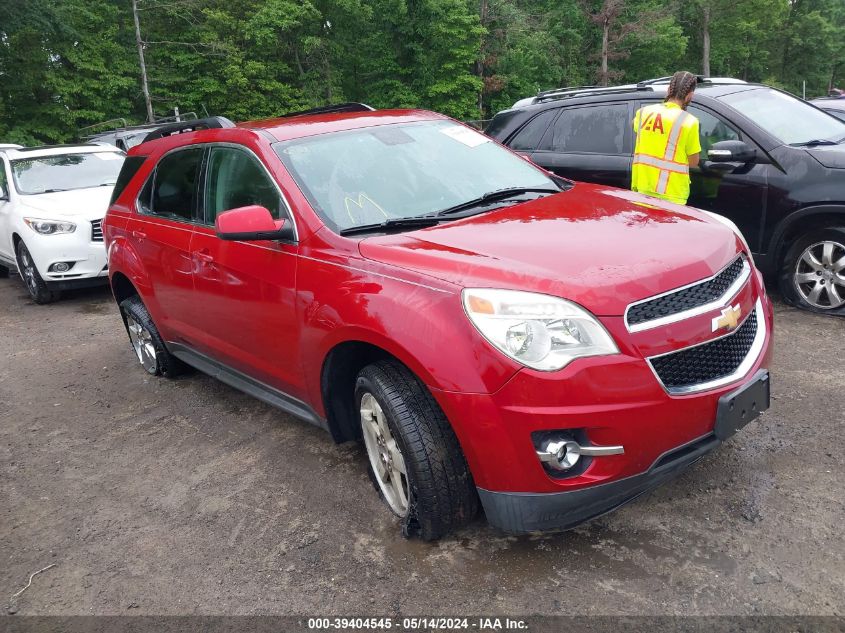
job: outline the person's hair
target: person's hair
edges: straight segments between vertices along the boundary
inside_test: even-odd
[[[694,91],[697,83],[697,77],[688,71],[678,71],[672,77],[669,84],[667,95],[665,101],[675,99],[682,102],[688,95]]]

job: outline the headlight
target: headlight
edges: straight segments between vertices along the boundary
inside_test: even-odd
[[[736,224],[728,218],[713,212],[699,209],[699,210],[731,229],[741,241],[745,248],[748,256],[752,264],[754,264],[753,255],[746,239]]]
[[[558,371],[576,358],[620,353],[617,346],[602,325],[588,312],[574,303],[552,296],[528,292],[492,289],[464,289],[462,295],[464,308],[472,323],[487,340],[504,353],[525,366],[544,371]]]
[[[36,232],[43,235],[48,235],[68,233],[73,233],[76,228],[76,223],[37,219],[35,218],[23,218],[23,221],[32,229]]]

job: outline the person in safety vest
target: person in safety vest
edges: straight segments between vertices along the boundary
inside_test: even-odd
[[[698,166],[701,149],[699,137],[699,122],[695,117],[685,111],[693,96],[697,81],[696,76],[686,71],[674,73],[670,82],[666,98],[663,103],[645,106],[637,111],[633,123],[636,139],[632,170],[632,190],[684,205],[690,194],[689,168]]]

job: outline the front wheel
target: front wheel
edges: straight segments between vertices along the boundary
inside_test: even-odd
[[[19,272],[24,282],[31,297],[35,303],[42,305],[54,302],[60,298],[60,292],[56,291],[50,289],[39,273],[30,253],[22,240],[17,243],[16,252]]]
[[[402,519],[402,529],[405,536],[419,535],[423,540],[435,540],[470,521],[478,513],[478,498],[472,478],[457,439],[446,417],[426,387],[405,367],[396,361],[386,360],[364,367],[356,380],[355,399],[360,416],[361,430],[368,457],[371,477],[391,511]]]
[[[779,280],[780,289],[787,302],[810,311],[839,315],[845,315],[845,227],[831,227],[810,232],[796,240],[790,247],[784,259]]]

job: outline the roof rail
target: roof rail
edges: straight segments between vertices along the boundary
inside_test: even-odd
[[[581,86],[574,86],[557,88],[539,92],[536,96],[541,97],[563,92],[589,89],[600,88],[599,86],[593,85],[583,85]]]
[[[347,102],[345,103],[335,104],[284,114],[283,117],[291,117],[307,115],[352,112],[369,112],[376,109],[366,104],[355,102]]]
[[[702,75],[695,75],[698,84],[705,83],[741,84],[748,83],[743,80],[727,77],[710,77]],[[637,83],[637,87],[642,86],[644,87],[657,84],[669,83],[673,77],[670,76],[646,80]]]
[[[549,101],[579,96],[592,95],[599,95],[610,94],[640,90],[651,90],[649,86],[631,85],[625,85],[613,87],[594,87],[567,89],[556,91],[548,91],[537,95],[534,99],[533,103],[541,103]]]
[[[99,145],[91,143],[71,143],[69,144],[60,144],[44,145],[20,148],[16,151],[23,152],[36,151],[50,149],[73,148],[95,147],[99,147]]]
[[[90,125],[79,128],[77,132],[79,134],[86,130],[88,130],[102,126],[106,126],[107,125],[111,127],[113,123],[117,122],[122,123],[122,127],[126,127],[127,123],[126,119],[122,117],[118,117]]]
[[[209,117],[209,118],[184,121],[166,125],[152,131],[144,137],[143,143],[173,135],[207,129],[230,128],[235,127],[235,124],[227,118],[220,116]]]

